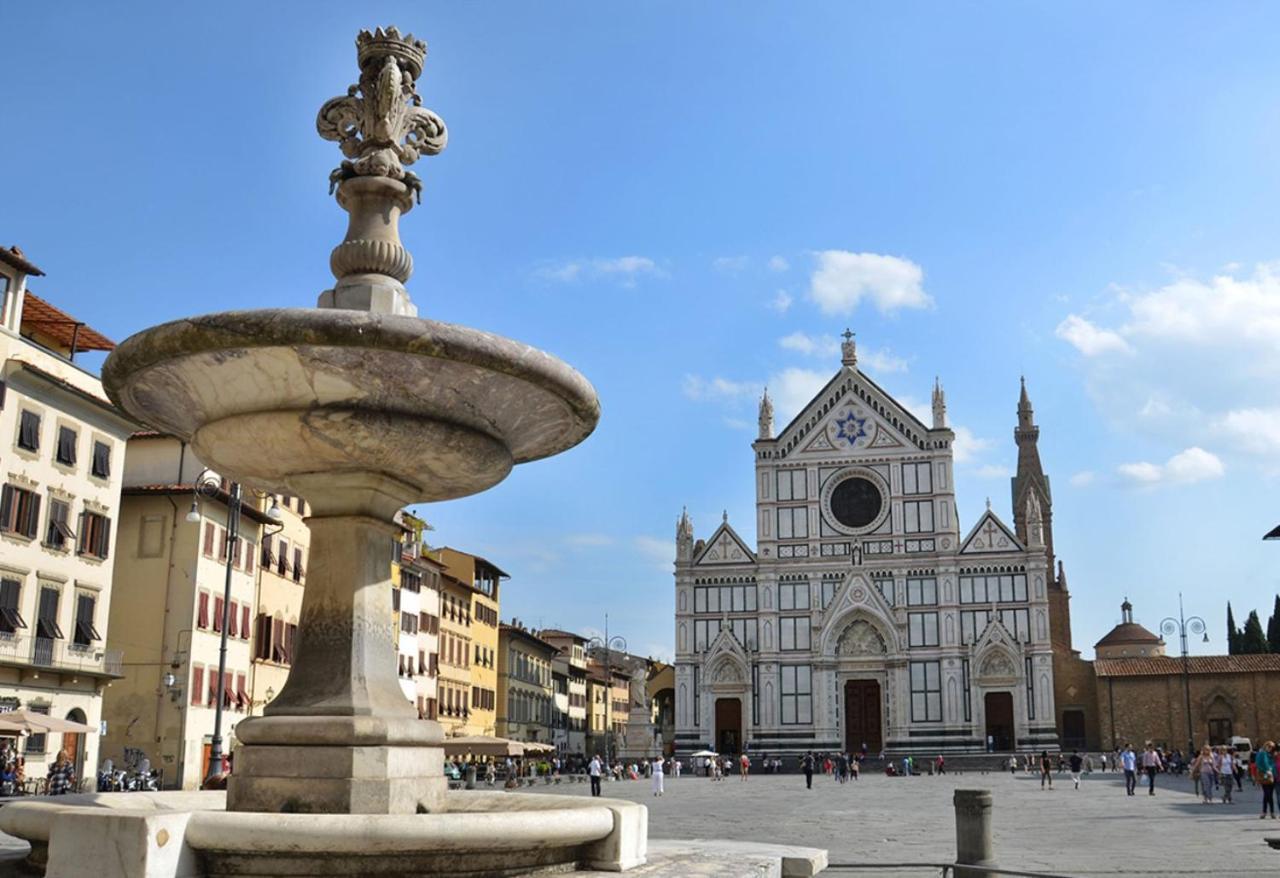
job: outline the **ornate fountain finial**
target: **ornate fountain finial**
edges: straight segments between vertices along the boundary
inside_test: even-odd
[[[423,155],[438,155],[447,145],[447,129],[441,117],[422,107],[415,83],[423,68],[427,48],[424,42],[390,27],[360,32],[356,40],[360,79],[344,96],[331,99],[320,108],[316,125],[321,137],[338,142],[346,159],[330,176],[330,192],[337,188],[337,201],[351,215],[345,240],[331,253],[330,266],[338,284],[321,295],[319,306],[416,316],[417,311],[403,286],[413,271],[413,259],[398,238],[398,219],[410,210],[421,193],[421,179],[404,169]]]
[[[349,87],[347,95],[331,99],[323,105],[317,118],[317,130],[321,137],[338,142],[342,151],[348,158],[331,176],[331,187],[352,176],[381,176],[405,181],[420,195],[420,179],[404,170],[404,165],[411,165],[423,154],[438,155],[447,145],[447,129],[442,119],[433,112],[422,107],[415,80],[421,75],[427,49],[425,42],[410,35],[402,36],[395,26],[359,32],[356,42],[361,73],[359,82]]]

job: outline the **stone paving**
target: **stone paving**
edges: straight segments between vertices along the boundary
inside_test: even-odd
[[[953,792],[956,788],[988,788],[994,793],[993,831],[997,861],[1003,866],[1077,876],[1104,875],[1186,876],[1280,876],[1280,851],[1269,849],[1263,836],[1280,836],[1280,820],[1259,820],[1261,793],[1247,782],[1235,805],[1201,805],[1186,777],[1158,777],[1154,798],[1141,786],[1136,797],[1125,796],[1122,775],[1096,773],[1083,779],[1079,791],[1074,790],[1068,775],[1055,775],[1053,791],[1041,791],[1037,778],[1018,773],[969,774],[938,777],[890,778],[875,774],[841,786],[828,777],[815,777],[813,791],[806,791],[802,775],[753,775],[745,784],[735,777],[718,782],[699,777],[666,778],[666,795],[655,800],[648,781],[605,782],[604,795],[648,804],[651,839],[734,839],[828,848],[832,863],[952,862],[955,855]],[[829,875],[925,876],[937,871],[860,870]],[[587,785],[538,785],[534,791],[588,796]]]

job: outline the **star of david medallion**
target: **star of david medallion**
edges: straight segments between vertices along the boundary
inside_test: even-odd
[[[859,439],[868,439],[867,417],[859,418],[856,411],[851,410],[834,421],[835,432],[832,438],[837,444],[843,443],[852,448],[857,447]]]

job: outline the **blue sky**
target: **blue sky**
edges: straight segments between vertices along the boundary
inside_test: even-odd
[[[597,433],[570,454],[521,468],[492,492],[426,510],[438,541],[481,552],[512,573],[503,616],[582,630],[610,624],[637,652],[671,653],[673,523],[685,503],[704,537],[723,511],[752,540],[751,438],[759,386],[770,383],[782,421],[839,366],[830,342],[847,324],[857,332],[868,373],[902,400],[920,407],[940,374],[959,433],[958,500],[966,529],[989,497],[1007,519],[1018,375],[1027,375],[1054,490],[1055,540],[1072,588],[1075,642],[1086,651],[1116,620],[1125,594],[1152,629],[1185,592],[1188,610],[1207,619],[1213,641],[1196,651],[1224,651],[1224,604],[1269,609],[1280,582],[1280,547],[1258,539],[1280,519],[1274,497],[1280,455],[1280,251],[1280,57],[1274,50],[1280,7],[1259,3],[998,4],[708,3],[287,4],[7,4],[0,9],[6,132],[0,146],[6,173],[0,234],[49,272],[32,287],[115,338],[184,314],[266,305],[309,305],[330,282],[326,254],[343,236],[344,216],[325,192],[340,153],[313,133],[316,109],[354,80],[354,32],[393,22],[431,44],[420,93],[451,129],[447,151],[414,167],[425,181],[424,201],[402,224],[417,267],[409,286],[422,315],[510,335],[561,355],[596,384],[605,412]]]

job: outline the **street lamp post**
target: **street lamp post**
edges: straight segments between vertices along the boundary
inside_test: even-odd
[[[621,636],[610,637],[608,631],[608,615],[605,613],[605,627],[603,639],[599,637],[592,637],[588,644],[589,648],[594,651],[604,650],[605,657],[606,711],[606,728],[605,743],[606,766],[612,766],[611,749],[610,744],[613,735],[612,724],[612,686],[611,663],[611,650],[618,649],[625,654],[627,650],[627,641]]]
[[[217,679],[214,729],[210,746],[210,758],[205,780],[221,775],[223,756],[222,726],[225,694],[225,681],[229,620],[232,586],[232,576],[238,539],[243,495],[240,483],[231,481],[227,494],[227,523],[225,539],[225,570]],[[199,524],[202,518],[200,507],[200,497],[217,497],[221,490],[221,479],[211,470],[207,468],[196,477],[192,505],[186,519],[189,523]],[[275,500],[265,515],[274,522],[280,523],[284,518]]]
[[[1193,727],[1189,681],[1189,660],[1188,633],[1197,635],[1204,634],[1203,642],[1209,642],[1204,620],[1200,616],[1184,617],[1182,594],[1179,592],[1179,615],[1177,619],[1168,616],[1160,624],[1161,632],[1167,636],[1179,633],[1180,641],[1188,738],[1187,759],[1196,751]]]

